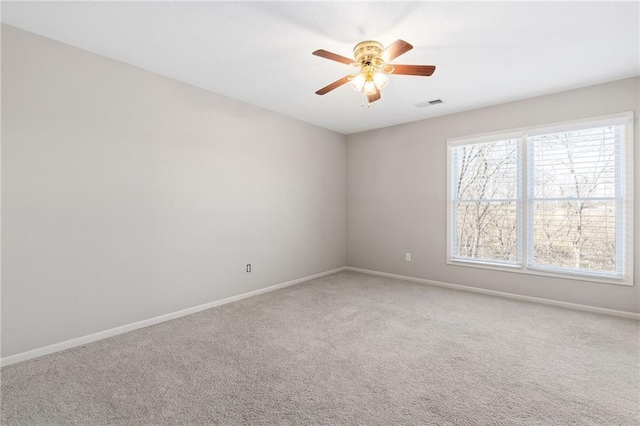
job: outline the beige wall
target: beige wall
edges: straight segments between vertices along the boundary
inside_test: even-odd
[[[346,262],[346,152],[344,136],[236,101],[96,55],[4,25],[2,35],[2,357],[340,267]],[[253,273],[245,273],[246,263],[253,264]]]
[[[635,152],[636,156],[635,202],[638,213],[640,167],[638,143],[638,114],[640,110],[640,78],[634,78],[446,116],[352,135],[347,137],[348,173],[348,261],[349,266],[518,294],[632,312],[640,312],[640,292],[638,283],[633,287],[543,277],[451,265],[446,265],[446,138],[465,136],[634,110],[636,114]],[[636,232],[635,277],[640,277],[638,236]],[[405,262],[405,252],[413,254],[411,262]],[[640,229],[640,224],[636,219],[636,231]]]

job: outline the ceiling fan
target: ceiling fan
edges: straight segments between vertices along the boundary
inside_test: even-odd
[[[430,65],[390,65],[389,62],[412,49],[412,45],[402,40],[397,40],[384,49],[382,44],[376,41],[364,41],[357,44],[353,49],[354,59],[349,58],[321,49],[315,51],[311,54],[358,68],[359,71],[348,75],[316,91],[317,95],[323,95],[350,81],[354,90],[362,93],[364,107],[364,99],[367,98],[367,105],[380,99],[380,90],[388,84],[388,74],[423,76],[431,76],[437,67]]]

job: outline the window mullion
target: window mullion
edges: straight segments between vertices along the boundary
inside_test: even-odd
[[[520,241],[519,247],[521,251],[521,265],[524,270],[528,268],[530,231],[529,220],[530,215],[529,202],[529,189],[532,185],[530,183],[529,156],[527,134],[523,133],[521,138],[520,147],[520,161],[518,162],[519,182],[519,191],[520,207],[519,205],[520,218],[519,229],[518,229]]]

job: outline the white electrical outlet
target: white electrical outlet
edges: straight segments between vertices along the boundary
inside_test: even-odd
[[[405,256],[405,258],[407,262],[410,261],[411,261],[411,253],[406,253]]]

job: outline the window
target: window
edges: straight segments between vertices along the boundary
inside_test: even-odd
[[[448,241],[448,263],[579,279],[632,285],[632,164],[633,114],[627,113],[613,116],[543,127],[523,129],[504,134],[449,140]]]

